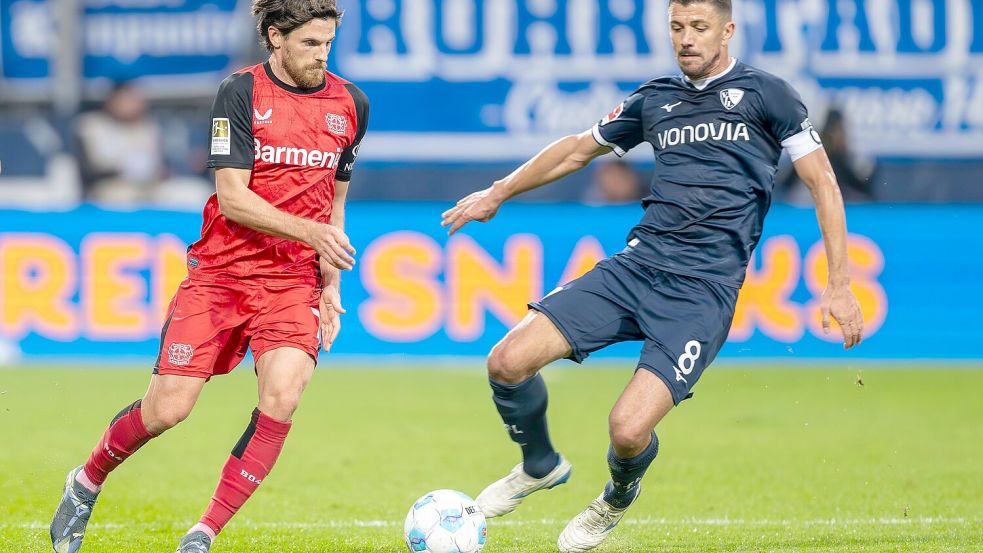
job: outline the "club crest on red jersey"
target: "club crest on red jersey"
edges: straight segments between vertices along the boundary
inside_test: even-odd
[[[604,117],[600,123],[600,125],[604,125],[618,118],[622,112],[624,108],[624,102],[623,102],[617,106],[608,114]]]
[[[345,135],[347,131],[348,119],[342,115],[332,114],[330,113],[325,115],[325,120],[329,131],[334,134],[339,135]]]
[[[187,344],[173,343],[168,346],[168,359],[171,364],[177,366],[185,366],[189,364],[193,356],[193,347]]]

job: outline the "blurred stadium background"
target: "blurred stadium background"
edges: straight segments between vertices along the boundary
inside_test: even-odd
[[[348,314],[334,353],[356,366],[433,365],[435,356],[474,357],[457,363],[479,371],[481,357],[525,311],[525,304],[622,248],[625,234],[641,213],[637,203],[652,167],[651,153],[639,147],[622,164],[609,159],[507,206],[495,221],[448,240],[439,226],[439,213],[463,194],[487,185],[563,134],[585,130],[642,81],[676,70],[664,22],[667,0],[338,0],[346,11],[329,68],[359,85],[371,100],[371,119],[353,179],[347,226],[360,258],[342,286]],[[266,59],[255,34],[247,0],[0,0],[0,368],[0,394],[11,388],[41,398],[49,392],[24,385],[32,368],[107,365],[148,367],[156,350],[162,314],[185,270],[184,247],[198,236],[201,206],[213,187],[205,163],[209,107],[219,82],[231,71]],[[825,259],[808,196],[786,164],[720,365],[788,367],[808,361],[854,386],[854,375],[868,367],[904,367],[912,385],[877,416],[919,408],[917,374],[936,380],[927,395],[977,384],[979,369],[983,350],[983,94],[983,2],[976,0],[734,0],[738,33],[731,49],[738,58],[785,78],[799,90],[823,134],[847,201],[854,285],[867,320],[866,341],[850,353],[820,331],[815,304],[825,278]],[[980,410],[954,402],[946,426],[961,420],[965,444],[980,443]],[[55,486],[65,462],[80,456],[115,408],[98,413],[77,451],[51,462]],[[978,537],[982,510],[978,495],[961,499],[965,517]],[[982,490],[980,476],[952,467],[951,487]],[[482,412],[503,459],[515,456],[488,409]],[[637,354],[638,345],[628,344],[604,352],[607,368]],[[47,517],[14,508],[5,513],[29,526]],[[114,407],[136,394],[131,389],[101,392]],[[788,415],[777,404],[766,418]],[[59,382],[77,378],[51,369]],[[480,377],[466,381],[485,394]],[[340,363],[322,356],[322,367]],[[24,422],[14,416],[6,431]]]
[[[369,0],[340,2],[347,11],[330,63],[332,69],[362,86],[372,101],[371,123],[353,183],[350,228],[363,257],[344,289],[351,313],[338,353],[481,354],[524,312],[524,304],[622,247],[624,234],[640,213],[635,201],[647,183],[652,154],[638,147],[623,165],[609,160],[523,198],[492,225],[448,241],[437,225],[439,212],[462,195],[488,184],[561,135],[586,129],[642,81],[676,69],[663,22],[666,0]],[[264,59],[245,0],[3,0],[0,10],[0,207],[0,334],[4,357],[150,355],[170,293],[183,276],[183,249],[198,235],[200,208],[213,186],[204,164],[208,111],[217,85],[229,72]],[[968,0],[852,1],[736,1],[736,56],[786,78],[799,89],[824,134],[848,202],[857,287],[868,319],[868,343],[849,358],[975,358],[983,352],[977,276],[983,256],[983,209],[972,202],[983,201],[983,3]],[[725,356],[827,357],[838,353],[817,331],[810,304],[822,281],[822,250],[802,184],[783,175]]]

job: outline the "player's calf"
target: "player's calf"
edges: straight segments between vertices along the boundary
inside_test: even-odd
[[[659,442],[656,433],[652,431],[647,445],[637,455],[627,458],[620,457],[616,452],[614,444],[610,446],[607,458],[611,479],[607,484],[602,495],[604,501],[617,509],[625,509],[635,500],[640,482],[646,471],[658,454]]]
[[[257,408],[253,412],[249,425],[230,455],[222,471],[220,481],[212,498],[199,523],[189,534],[200,528],[210,538],[215,538],[254,492],[271,471],[282,449],[286,437],[291,427],[291,422],[277,420],[265,414]]]
[[[84,474],[92,485],[89,490],[96,493],[110,473],[152,438],[157,435],[148,430],[144,423],[142,413],[142,400],[138,400],[120,411],[113,420],[91,453],[89,459],[84,466]]]

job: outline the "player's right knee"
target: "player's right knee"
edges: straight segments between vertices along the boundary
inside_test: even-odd
[[[504,341],[498,343],[492,350],[487,359],[487,366],[489,378],[494,381],[504,384],[517,384],[527,379],[529,375],[519,356],[508,347],[507,343]]]

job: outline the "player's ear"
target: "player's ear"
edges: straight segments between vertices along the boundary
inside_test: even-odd
[[[725,25],[722,39],[725,46],[734,35],[736,30],[736,24],[732,21],[728,21]]]
[[[275,27],[271,25],[267,30],[268,35],[270,42],[274,49],[278,49],[282,47],[284,39],[284,35]]]

